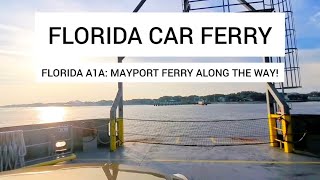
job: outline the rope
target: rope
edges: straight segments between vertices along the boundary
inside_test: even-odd
[[[24,140],[23,131],[19,130],[16,131],[0,132],[0,158],[1,156],[0,163],[0,172],[3,171],[10,170],[25,166],[25,163],[24,158],[26,154],[26,146]]]
[[[97,138],[98,142],[102,144],[107,145],[110,143],[108,142],[106,142],[102,141],[99,135],[99,132],[110,133],[106,130],[98,130],[98,128],[105,126],[107,125],[102,125],[91,128],[87,128],[78,126],[71,125],[72,128],[86,130],[91,130],[96,132],[94,136],[93,136],[91,140],[87,141],[82,141],[86,143],[87,143],[92,141],[96,139],[94,138]]]
[[[291,124],[282,116],[281,116],[278,118],[276,119],[280,121],[285,121],[286,123],[286,128],[285,137],[287,137],[289,135],[294,135],[299,134],[299,135],[302,133],[295,133],[289,134],[287,133],[289,124]],[[303,132],[303,134],[299,140],[295,141],[288,141],[282,140],[285,142],[287,142],[293,144],[297,144],[302,141],[303,141],[306,136],[308,133],[308,132],[305,128],[305,132]]]
[[[218,120],[192,120],[194,121],[188,120],[169,120],[153,119],[146,119],[130,118],[123,118],[126,120],[131,121],[135,121],[156,122],[187,122],[185,123],[192,122],[202,123],[220,122],[233,122],[250,121],[266,120],[269,118],[258,118],[242,119],[234,119]]]
[[[129,140],[131,141],[124,141],[127,142],[134,142],[146,144],[164,145],[175,146],[193,147],[211,147],[228,146],[240,146],[257,145],[270,144],[270,142],[253,143],[230,144],[222,144],[216,145],[200,144],[179,144],[169,143],[157,142],[141,141]]]
[[[146,134],[138,133],[134,133],[126,132],[128,133],[123,133],[125,134],[135,136],[133,135],[142,136],[147,136],[160,137],[160,136],[162,137],[177,138],[179,137],[196,139],[209,138],[234,138],[234,136],[216,136],[212,135],[202,136],[196,136],[180,135],[169,135],[153,134]],[[252,135],[248,136],[249,135],[245,136],[241,136],[241,138],[258,137],[269,137],[269,134],[268,136],[264,135]]]

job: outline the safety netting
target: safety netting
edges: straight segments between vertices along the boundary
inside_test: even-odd
[[[155,144],[191,146],[224,146],[243,145],[262,144],[266,144],[270,142],[269,138],[268,119],[264,118],[217,120],[203,120],[199,119],[195,120],[188,120],[152,119],[133,119],[127,118],[124,119],[125,131],[125,142],[137,142]]]

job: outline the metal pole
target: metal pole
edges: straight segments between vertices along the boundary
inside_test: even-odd
[[[119,102],[118,111],[118,115],[119,117],[117,121],[117,126],[119,141],[119,146],[122,146],[124,142],[124,132],[123,115],[123,82],[118,82],[118,89],[120,97]],[[125,58],[123,57],[118,57],[118,63],[122,63],[122,60]]]
[[[293,143],[293,138],[292,131],[293,133],[291,119],[291,115],[284,115],[282,121],[282,131],[284,143],[284,152],[288,153],[292,153],[293,151],[293,146],[292,141]]]
[[[118,82],[118,91],[115,99],[110,110],[110,151],[115,151],[117,147],[117,144],[122,145],[124,141],[124,133],[123,128],[124,130],[123,123],[123,82]],[[137,6],[133,11],[134,13],[139,11],[146,1],[147,0],[141,0],[139,4]],[[125,57],[118,57],[118,63],[122,63],[122,62]],[[119,118],[117,120],[116,116],[116,113],[118,107]],[[116,142],[119,140],[119,143]]]
[[[249,10],[252,11],[256,11],[256,10],[251,4],[250,6],[250,2],[249,4],[246,0],[238,0],[238,2],[239,2]]]
[[[117,132],[116,135],[118,135],[118,139],[119,141],[118,145],[121,146],[123,145],[124,141],[124,130],[123,115],[124,111],[123,110],[123,82],[118,82],[118,93],[119,97],[118,108],[118,118],[116,121]],[[133,13],[138,12],[142,7],[146,1],[147,0],[141,0],[134,10],[133,9]],[[125,57],[118,57],[118,63],[122,63],[122,62]],[[115,118],[116,120],[116,117]]]
[[[139,4],[137,6],[133,11],[134,12],[138,12],[144,4],[146,1],[147,0],[141,0]]]

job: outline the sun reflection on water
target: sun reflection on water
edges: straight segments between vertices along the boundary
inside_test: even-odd
[[[65,113],[65,108],[63,107],[39,107],[37,108],[38,114],[38,116],[40,123],[44,123],[59,122],[64,121]]]

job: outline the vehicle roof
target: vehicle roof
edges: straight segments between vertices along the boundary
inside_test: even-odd
[[[45,179],[48,180],[65,179],[74,180],[72,179],[81,180],[93,179],[97,180],[101,179],[116,180],[139,179],[140,180],[157,180],[172,179],[172,178],[161,173],[150,169],[140,167],[130,166],[115,164],[62,164],[64,165],[49,166],[33,168],[24,168],[16,170],[0,173],[2,180],[37,180],[41,180]]]

